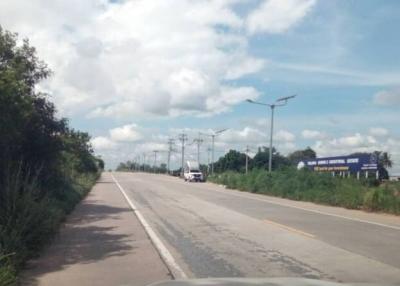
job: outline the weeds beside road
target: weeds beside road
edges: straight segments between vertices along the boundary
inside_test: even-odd
[[[16,35],[4,30],[0,27],[0,286],[15,284],[17,274],[26,260],[37,255],[42,248],[54,235],[63,219],[86,194],[91,188],[104,166],[104,162],[95,156],[90,143],[90,137],[87,133],[78,131],[70,127],[66,118],[59,118],[53,103],[48,100],[48,96],[38,91],[37,84],[52,74],[45,64],[38,59],[34,48],[30,46],[28,40],[19,41]]]
[[[358,180],[354,178],[344,178],[332,177],[331,174],[325,174],[317,173],[306,170],[297,170],[293,168],[285,169],[269,173],[264,170],[253,170],[246,174],[234,172],[227,172],[209,177],[208,180],[220,184],[224,185],[228,188],[232,189],[275,196],[295,200],[312,202],[354,209],[362,209],[370,211],[380,211],[395,214],[400,214],[400,182],[387,182],[377,185],[372,181],[362,180]]]
[[[22,177],[17,176],[4,192],[7,196],[9,208],[0,209],[0,236],[1,240],[0,257],[0,285],[13,285],[16,281],[16,276],[18,272],[27,260],[38,255],[44,246],[48,244],[57,232],[60,225],[63,221],[68,213],[72,211],[77,203],[88,193],[98,178],[99,173],[88,173],[67,179],[57,190],[52,190],[52,194],[39,199],[36,190],[35,182],[27,181]]]

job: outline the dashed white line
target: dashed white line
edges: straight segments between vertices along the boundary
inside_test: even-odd
[[[174,258],[158,236],[147,222],[141,213],[132,201],[127,195],[125,191],[116,179],[112,173],[111,176],[131,208],[137,217],[151,240],[162,258],[176,280],[177,279],[186,279],[187,275],[186,274],[177,263]]]

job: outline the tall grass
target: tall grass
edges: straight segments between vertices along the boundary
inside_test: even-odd
[[[228,188],[286,198],[294,200],[307,201],[323,204],[354,209],[363,209],[371,211],[382,211],[396,214],[400,214],[400,183],[392,182],[387,182],[380,185],[370,181],[359,181],[354,178],[343,178],[333,177],[329,174],[324,174],[313,172],[306,170],[297,170],[292,168],[289,168],[269,173],[264,170],[253,170],[246,174],[234,172],[228,172],[209,177],[209,180],[227,186]]]
[[[75,177],[62,180],[62,184],[58,185],[56,189],[51,190],[44,193],[37,183],[36,177],[28,174],[24,174],[19,169],[7,172],[7,177],[4,185],[0,191],[0,285],[13,285],[16,280],[16,274],[23,265],[26,260],[37,255],[42,248],[49,242],[57,231],[60,224],[68,213],[73,210],[74,206],[85,196],[95,182],[98,176],[98,173],[86,173]]]

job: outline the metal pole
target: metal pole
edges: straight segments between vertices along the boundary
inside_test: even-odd
[[[207,163],[208,163],[207,166],[207,174],[211,173],[210,172],[210,155],[211,149],[209,146],[207,149],[208,160]]]
[[[212,139],[212,156],[211,169],[211,173],[214,174],[214,147],[215,135],[211,135]]]
[[[246,158],[246,163],[245,172],[247,175],[248,171],[248,156],[249,148],[247,144],[246,150],[246,154],[245,152]]]
[[[200,166],[200,144],[204,141],[200,138],[200,134],[199,132],[198,138],[193,141],[197,143],[197,161],[199,164]]]
[[[181,134],[180,133],[179,138],[182,143],[182,151],[181,160],[182,158],[181,167],[181,175],[183,178],[184,172],[184,158],[185,146],[185,142],[187,139],[187,135],[185,134]]]
[[[270,139],[269,156],[269,165],[268,169],[270,173],[272,170],[272,155],[273,137],[273,131],[274,115],[274,111],[275,105],[271,105],[271,120],[270,135]]]
[[[170,171],[170,161],[172,149],[172,145],[174,142],[174,140],[173,139],[169,139],[168,142],[169,147],[168,152],[167,170],[168,174],[172,173]]]
[[[153,151],[154,153],[154,173],[156,173],[156,168],[157,156],[157,152],[159,151],[155,150]]]

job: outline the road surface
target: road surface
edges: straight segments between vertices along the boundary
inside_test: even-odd
[[[400,218],[390,215],[376,214],[293,201],[231,190],[209,183],[187,183],[178,178],[161,175],[138,173],[114,173],[115,179],[143,216],[151,228],[187,276],[195,278],[216,277],[302,277],[347,282],[381,282],[400,283]]]

